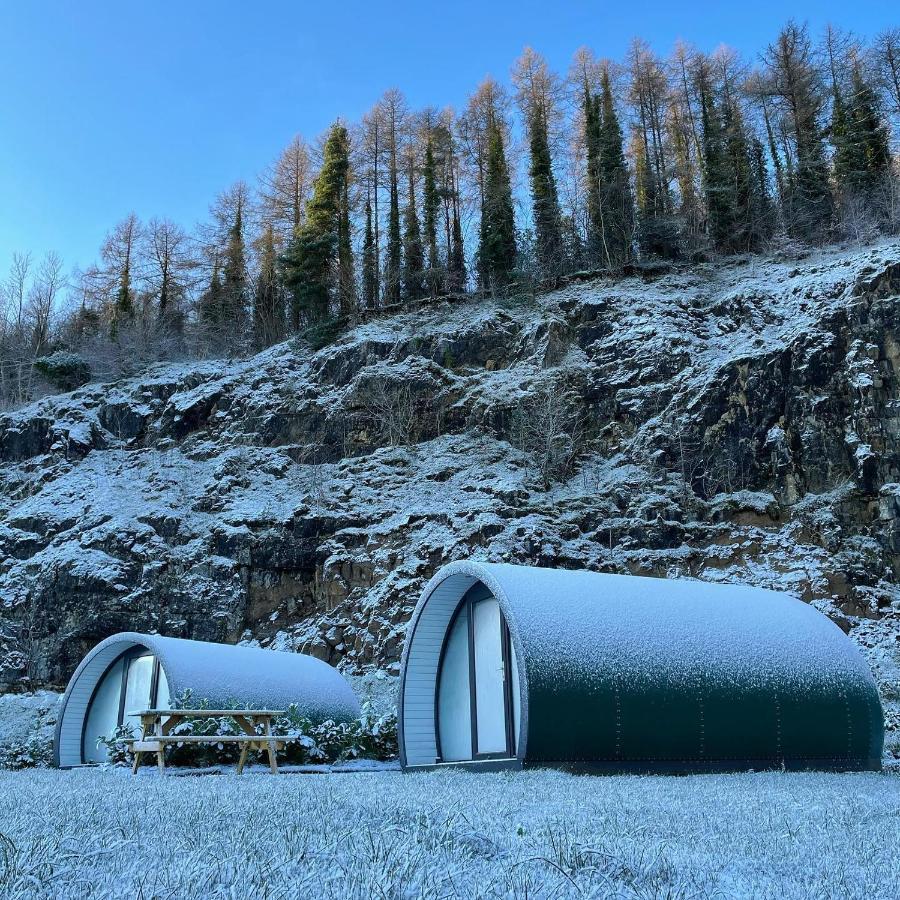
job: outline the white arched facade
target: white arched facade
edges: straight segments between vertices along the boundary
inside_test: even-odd
[[[56,729],[54,754],[56,765],[65,768],[105,760],[105,749],[96,745],[101,735],[110,736],[119,724],[138,725],[133,711],[149,708],[165,709],[188,691],[193,702],[206,701],[212,708],[242,706],[249,708],[285,709],[294,705],[301,715],[315,722],[327,720],[349,721],[360,716],[360,706],[349,684],[338,671],[322,661],[306,655],[248,647],[196,641],[127,632],[111,636],[96,646],[77,667],[65,692]]]
[[[401,760],[407,767],[466,762],[490,763],[521,758],[524,749],[526,685],[518,662],[521,652],[517,635],[510,628],[510,619],[504,595],[482,566],[455,563],[446,577],[434,579],[424,592],[428,602],[421,601],[412,619],[401,665],[400,710],[400,734]]]

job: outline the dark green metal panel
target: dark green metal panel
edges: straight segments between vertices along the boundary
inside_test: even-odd
[[[779,764],[777,703],[773,691],[757,683],[737,684],[727,682],[707,683],[702,684],[704,715],[704,760],[738,761],[765,760],[772,764]]]
[[[547,762],[560,760],[560,747],[566,746],[566,759],[581,760],[601,754],[614,758],[616,743],[616,709],[615,694],[611,683],[585,684],[561,674],[559,679],[538,682],[537,690],[529,690],[528,758]]]
[[[443,568],[426,589],[418,609],[427,604],[430,593],[457,577],[462,591],[476,577],[500,602],[518,659],[524,731],[518,754],[521,765],[555,765],[597,771],[715,771],[765,767],[858,769],[879,768],[883,745],[883,714],[874,680],[862,655],[845,634],[817,610],[789,596],[745,586],[556,570],[462,561]]]

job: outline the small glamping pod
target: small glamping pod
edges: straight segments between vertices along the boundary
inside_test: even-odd
[[[126,632],[110,636],[91,650],[74,672],[65,692],[55,734],[55,764],[64,768],[106,760],[105,748],[96,746],[99,736],[111,734],[121,724],[139,725],[139,720],[130,713],[145,708],[169,709],[172,700],[190,691],[193,700],[206,700],[212,708],[238,704],[248,708],[285,709],[295,703],[301,714],[316,722],[327,720],[349,721],[360,716],[360,706],[349,684],[336,670],[324,662],[303,654]]]
[[[860,652],[836,625],[808,604],[789,596],[753,587],[460,561],[442,568],[427,585],[411,620],[402,660],[399,710],[401,763],[408,769],[450,763],[484,767],[554,766],[585,771],[680,772],[773,768],[880,769],[883,740],[883,716],[874,680]]]

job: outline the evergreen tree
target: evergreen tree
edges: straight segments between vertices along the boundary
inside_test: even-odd
[[[394,142],[390,153],[389,178],[389,209],[387,255],[384,279],[385,302],[389,305],[400,302],[401,281],[402,246],[399,203],[397,161],[397,150]]]
[[[888,128],[882,117],[878,96],[864,78],[858,63],[853,66],[850,95],[845,102],[836,87],[833,109],[832,140],[835,148],[834,163],[834,172],[837,183],[842,189],[864,193],[869,191],[890,171],[891,159]]]
[[[587,253],[591,264],[595,266],[603,264],[605,257],[603,250],[603,217],[601,203],[600,173],[601,169],[600,154],[600,131],[601,113],[600,100],[591,90],[589,83],[586,78],[583,87],[583,107],[586,172]]]
[[[410,150],[408,165],[408,185],[407,202],[404,212],[404,228],[403,271],[402,275],[404,300],[415,301],[421,298],[424,292],[423,275],[425,266],[420,228],[416,204],[413,150]]]
[[[131,262],[129,255],[126,259],[121,270],[116,295],[114,317],[116,321],[128,320],[133,317],[134,309],[131,282]]]
[[[273,227],[271,223],[265,229],[260,250],[260,269],[257,277],[254,301],[254,341],[257,348],[268,347],[282,338],[284,327],[284,312],[281,301],[281,293],[278,281]]]
[[[345,171],[340,196],[340,203],[338,219],[338,299],[341,316],[352,316],[356,310],[356,301],[354,267],[351,239],[349,188],[350,177],[349,154],[349,137],[345,129],[346,142],[342,149]]]
[[[367,193],[366,206],[366,221],[363,250],[363,306],[367,309],[373,309],[377,306],[378,292],[378,282],[377,263],[374,240],[371,196]]]
[[[624,154],[623,137],[614,103],[608,69],[604,68],[601,78],[601,94],[599,99],[598,172],[599,205],[602,213],[602,243],[604,264],[611,269],[617,269],[630,260],[634,220],[633,201],[627,165]]]
[[[723,124],[725,157],[730,186],[728,192],[732,203],[730,232],[722,247],[725,252],[745,252],[758,250],[761,242],[769,234],[771,214],[766,183],[766,176],[762,145],[756,140],[752,145],[748,138],[740,108],[736,99],[730,95],[725,98],[722,119]]]
[[[488,126],[484,192],[481,215],[479,255],[479,270],[482,286],[490,290],[501,288],[507,284],[515,267],[516,259],[516,245],[510,176],[505,154],[502,132],[495,111],[489,118]]]
[[[448,271],[448,287],[451,292],[458,293],[464,292],[466,288],[467,274],[465,259],[464,243],[461,224],[458,195],[455,195],[452,210],[452,241]]]
[[[661,198],[659,182],[647,152],[647,143],[639,133],[633,142],[632,153],[635,163],[635,177],[637,196],[636,237],[642,256],[671,259],[679,257],[678,234],[671,217],[668,213],[666,198]]]
[[[540,273],[545,277],[555,277],[562,273],[562,252],[561,214],[550,152],[546,112],[537,104],[533,105],[529,127],[530,149],[530,174],[537,261]]]
[[[199,314],[201,322],[208,332],[215,332],[222,326],[224,318],[223,295],[219,261],[217,256],[214,262],[209,285],[201,297],[199,305]]]
[[[705,60],[700,60],[697,69],[696,85],[699,98],[702,136],[703,179],[706,203],[707,230],[711,243],[716,250],[727,252],[730,248],[734,223],[735,199],[734,185],[725,151],[722,122],[714,100],[712,86]]]
[[[427,282],[429,293],[434,297],[442,290],[442,275],[437,246],[437,223],[440,210],[440,195],[437,188],[433,133],[429,127],[426,140],[423,173],[423,217],[424,239],[427,255]]]
[[[748,238],[749,250],[758,251],[766,240],[770,238],[775,229],[776,213],[769,190],[768,178],[764,148],[762,142],[757,138],[752,138],[751,143],[750,155],[751,193]]]
[[[562,233],[562,218],[551,150],[550,132],[552,123],[556,120],[557,99],[561,92],[559,81],[544,59],[530,47],[526,47],[513,67],[512,77],[518,103],[524,120],[529,148],[529,174],[532,204],[533,248],[521,248],[524,259],[529,259],[533,256],[538,276],[542,278],[554,278],[562,274],[564,263]]]
[[[345,253],[349,236],[345,233],[347,185],[349,173],[349,137],[344,126],[336,122],[330,130],[324,146],[322,167],[314,182],[312,199],[308,202],[306,219],[283,260],[286,284],[295,291],[301,309],[311,324],[318,324],[329,319],[334,299],[340,303],[341,291],[342,252]]]
[[[139,270],[139,248],[144,237],[144,230],[136,215],[132,213],[114,227],[105,239],[101,252],[104,263],[103,277],[109,288],[108,298],[110,307],[110,332],[112,337],[116,338],[120,324],[132,320],[135,313],[135,275]]]
[[[241,334],[241,328],[246,312],[246,297],[247,275],[243,229],[243,197],[239,195],[235,210],[233,223],[229,231],[224,264],[222,290],[223,325],[230,324],[233,328],[232,336],[237,339]]]
[[[642,41],[634,41],[630,54],[631,82],[631,99],[635,113],[635,141],[633,147],[637,195],[637,234],[638,244],[643,255],[676,258],[680,255],[678,224],[673,215],[674,206],[669,182],[670,176],[669,150],[665,138],[665,122],[669,91],[666,75],[660,62]]]

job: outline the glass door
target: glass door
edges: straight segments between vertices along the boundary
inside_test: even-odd
[[[509,632],[498,601],[480,584],[464,598],[448,629],[440,661],[435,715],[438,743],[438,762],[514,757],[518,726],[518,683],[515,656],[510,640]]]
[[[140,716],[130,715],[137,711],[147,709],[152,706],[151,700],[154,679],[155,657],[151,655],[141,655],[133,658],[129,661],[126,678],[123,702],[122,717],[123,724],[131,725],[137,734],[140,728]]]
[[[503,645],[503,622],[498,601],[492,597],[477,601],[473,605],[473,644],[474,652],[476,755],[506,755],[508,751],[506,685]]]
[[[103,745],[97,746],[99,737],[111,737],[119,725],[131,725],[135,736],[140,735],[140,718],[129,713],[150,708],[168,708],[170,704],[169,688],[165,674],[156,657],[143,650],[129,650],[116,659],[103,676],[95,689],[89,704],[82,735],[82,762],[104,762],[107,758],[107,750]]]

